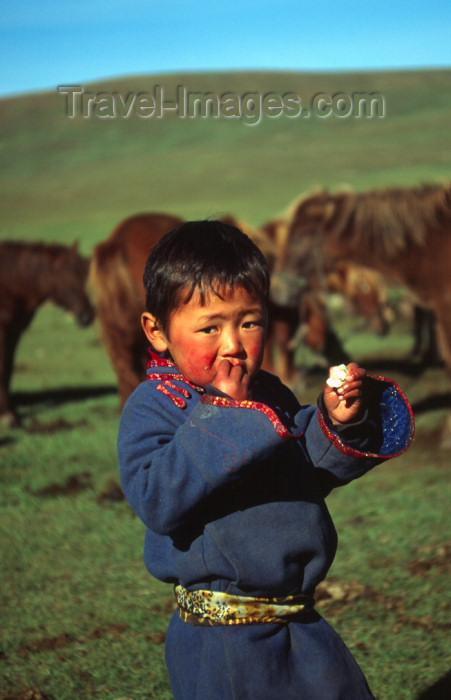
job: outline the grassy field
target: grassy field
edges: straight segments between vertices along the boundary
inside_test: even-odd
[[[70,242],[77,238],[85,255],[123,218],[138,211],[164,211],[199,218],[229,211],[257,226],[281,211],[296,195],[318,184],[333,187],[346,182],[358,189],[395,184],[406,185],[449,178],[451,91],[451,71],[331,75],[257,74],[154,76],[85,87],[92,91],[150,91],[154,85],[165,85],[168,93],[181,84],[198,91],[295,92],[309,99],[314,93],[379,92],[385,95],[387,111],[385,119],[265,120],[253,128],[238,121],[210,120],[68,119],[61,94],[38,94],[0,101],[2,220],[0,238]],[[118,418],[115,379],[95,326],[79,331],[71,317],[48,304],[42,308],[20,345],[12,387],[24,428],[0,432],[1,563],[0,700],[171,699],[164,663],[164,632],[173,607],[171,588],[149,578],[141,562],[143,528],[119,493],[115,446]],[[412,343],[409,320],[398,312],[391,334],[382,339],[357,328],[359,320],[334,310],[335,325],[351,355],[375,373],[391,376],[399,383],[415,407],[417,428],[415,443],[403,457],[381,466],[360,480],[331,494],[328,501],[340,538],[338,556],[318,595],[318,608],[344,637],[361,665],[378,700],[449,698],[450,453],[438,448],[440,431],[451,402],[449,382],[441,368],[421,368],[406,360]],[[314,402],[324,379],[324,369],[308,372],[300,399]],[[314,359],[301,349],[298,360],[311,366]]]

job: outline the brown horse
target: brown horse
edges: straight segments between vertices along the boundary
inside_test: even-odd
[[[354,261],[373,268],[410,289],[421,304],[433,310],[436,318],[438,338],[444,361],[451,375],[451,185],[431,184],[408,188],[390,188],[358,193],[347,190],[333,193],[323,190],[302,197],[293,208],[285,259],[282,268],[287,277],[278,279],[283,285],[295,275],[305,255],[305,248],[320,250],[323,259]]]
[[[117,377],[121,406],[136,386],[144,379],[148,355],[147,350],[148,344],[141,327],[140,317],[145,308],[145,294],[142,278],[144,266],[151,249],[166,232],[182,223],[182,219],[172,215],[157,213],[142,213],[127,218],[116,227],[105,241],[96,246],[92,257],[90,273],[90,283],[96,300],[97,314],[101,327],[102,337]]]
[[[73,313],[80,325],[86,326],[93,320],[94,312],[85,290],[89,264],[88,260],[80,256],[75,245],[71,247],[52,244],[0,241],[0,421],[10,426],[19,425],[19,419],[10,402],[9,391],[16,349],[21,335],[29,325],[38,307],[48,300]]]

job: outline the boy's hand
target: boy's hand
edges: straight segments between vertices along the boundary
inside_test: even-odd
[[[347,372],[346,377],[342,385],[338,387],[331,387],[326,383],[323,391],[324,399],[324,403],[332,423],[336,424],[345,423],[358,419],[360,413],[362,408],[362,380],[367,371],[353,362],[347,365]]]
[[[244,400],[249,398],[249,376],[243,367],[239,365],[233,366],[228,360],[224,359],[220,363],[212,385],[235,400]]]

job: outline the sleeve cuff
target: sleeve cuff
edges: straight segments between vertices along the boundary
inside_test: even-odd
[[[366,401],[367,415],[357,422],[339,426],[332,424],[321,402],[322,396],[319,402],[319,418],[322,429],[332,443],[344,452],[355,451],[383,459],[391,458],[399,455],[407,449],[414,436],[414,419],[412,409],[406,397],[396,383],[386,378],[375,376],[367,376],[366,381]]]
[[[365,408],[362,417],[355,421],[349,422],[345,424],[333,424],[325,407],[323,394],[321,392],[317,403],[323,419],[329,430],[339,436],[344,443],[356,450],[363,452],[379,453],[383,441],[381,420],[377,410]]]

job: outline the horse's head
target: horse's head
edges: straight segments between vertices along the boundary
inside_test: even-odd
[[[334,228],[337,215],[337,198],[326,191],[322,189],[314,193],[302,197],[292,206],[289,218],[288,231],[285,243],[276,263],[271,286],[271,297],[275,304],[294,307],[299,304],[301,295],[304,290],[313,286],[322,286],[322,280],[325,274],[326,266],[330,265],[331,257],[335,257],[335,235],[330,235]]]
[[[54,260],[52,267],[53,278],[49,296],[54,303],[74,314],[78,323],[82,326],[87,326],[92,322],[95,313],[86,291],[86,285],[89,268],[89,261],[78,253],[77,244],[70,247],[61,246],[61,250]]]
[[[322,192],[300,199],[293,208],[287,226],[283,242],[279,246],[279,250],[271,282],[271,299],[277,305],[291,308],[299,306],[302,293],[309,285],[310,278],[317,266],[316,258],[318,251],[318,241],[317,232],[320,225],[323,212]]]

